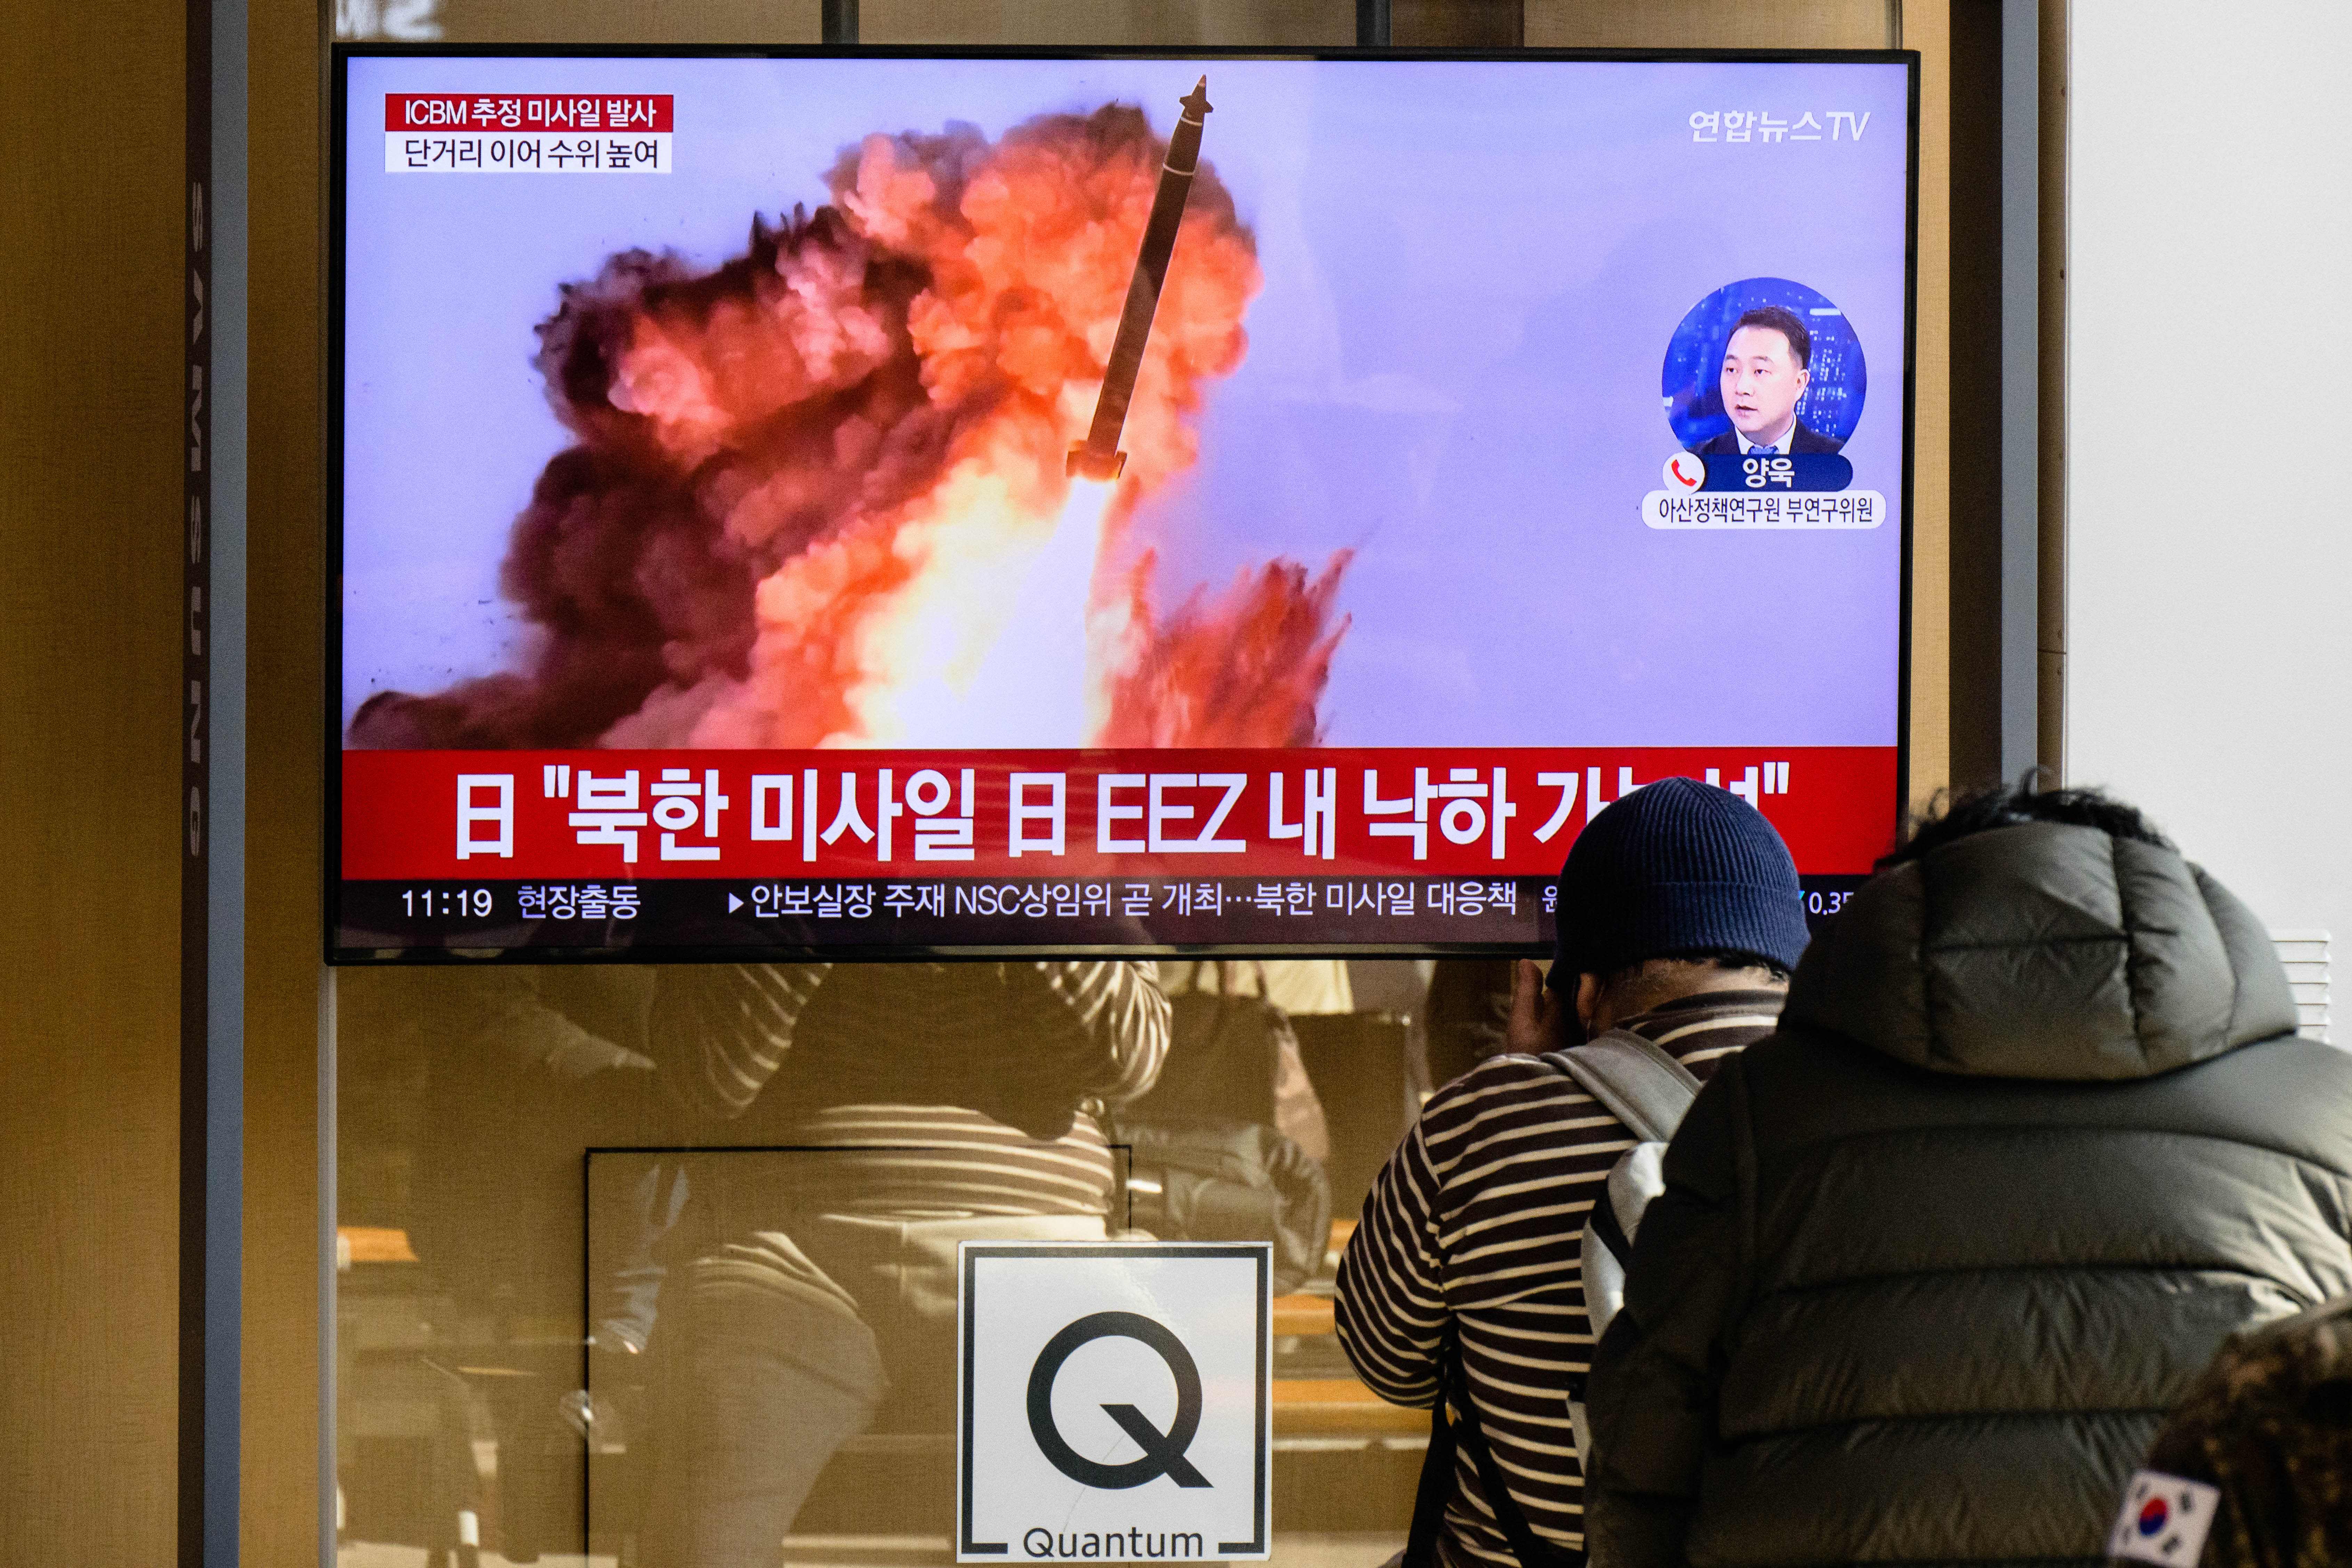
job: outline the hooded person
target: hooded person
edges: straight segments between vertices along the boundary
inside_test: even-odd
[[[1589,1394],[1596,1455],[1587,1500],[1595,1564],[2098,1563],[2126,1481],[2162,1421],[2229,1334],[2352,1291],[2352,1058],[2296,1036],[2297,1010],[2261,922],[2126,806],[2085,790],[1969,796],[1923,826],[1818,934],[1794,976],[1778,1031],[1717,1071],[1680,1125],[1633,1247],[1625,1305],[1598,1349]]]
[[[1449,1472],[1435,1432],[1409,1560],[1417,1568],[1431,1555],[1456,1567],[1547,1568],[1555,1553],[1572,1561],[1583,1540],[1581,1482],[1567,1394],[1582,1380],[1591,1338],[1584,1301],[1581,1252],[1586,1213],[1628,1145],[1629,1131],[1580,1085],[1559,1049],[1613,1031],[1636,1035],[1701,1079],[1771,1028],[1807,934],[1799,876],[1786,847],[1765,818],[1734,794],[1683,777],[1648,784],[1602,810],[1578,836],[1558,880],[1556,953],[1547,1003],[1537,964],[1519,965],[1506,1054],[1489,1057],[1436,1092],[1375,1180],[1338,1269],[1336,1333],[1356,1373],[1384,1400],[1413,1407],[1446,1404],[1447,1431],[1474,1432],[1497,1467],[1503,1496],[1493,1496],[1471,1443],[1456,1447]]]

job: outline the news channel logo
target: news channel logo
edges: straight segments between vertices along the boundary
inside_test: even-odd
[[[1843,446],[1860,422],[1866,395],[1866,366],[1860,342],[1841,309],[1820,291],[1790,279],[1760,276],[1727,284],[1705,297],[1685,314],[1669,342],[1663,366],[1662,393],[1666,416],[1679,446],[1693,448],[1732,429],[1720,393],[1720,365],[1738,318],[1751,309],[1777,305],[1794,312],[1811,335],[1810,382],[1795,407],[1802,426]]]

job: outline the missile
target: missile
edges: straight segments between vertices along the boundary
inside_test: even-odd
[[[1180,100],[1183,111],[1172,134],[1143,237],[1087,438],[1071,448],[1066,468],[1069,476],[1102,481],[1117,479],[1127,458],[1118,446],[1197,163],[1205,115],[1211,111],[1203,75],[1191,94]]]

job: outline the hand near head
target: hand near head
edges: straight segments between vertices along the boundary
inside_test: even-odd
[[[1513,1054],[1534,1055],[1562,1048],[1567,1043],[1562,1026],[1562,1012],[1559,996],[1546,987],[1543,971],[1536,962],[1522,959],[1514,964],[1511,1004],[1507,1033],[1507,1049]]]

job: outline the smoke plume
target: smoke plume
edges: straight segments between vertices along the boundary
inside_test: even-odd
[[[1331,614],[1344,555],[1318,574],[1279,561],[1155,616],[1148,540],[1120,553],[1140,563],[1117,575],[1094,570],[1102,545],[1132,527],[1133,500],[1191,465],[1203,384],[1237,367],[1247,346],[1241,318],[1261,282],[1254,239],[1208,163],[1195,179],[1125,428],[1126,474],[1117,492],[1066,480],[1063,459],[1090,417],[1165,150],[1139,109],[1112,104],[1091,114],[1041,116],[991,143],[975,128],[868,138],[829,171],[830,202],[771,226],[755,216],[746,253],[709,271],[637,249],[611,258],[538,328],[545,393],[576,443],[548,463],[512,530],[499,583],[532,631],[520,666],[427,695],[377,693],[352,721],[353,747],[759,746],[975,743],[973,691],[1026,691],[1033,679],[1066,684],[1066,726],[1027,744],[1311,744],[1330,655],[1345,627]],[[1034,676],[1033,649],[1058,647],[1067,671]]]

